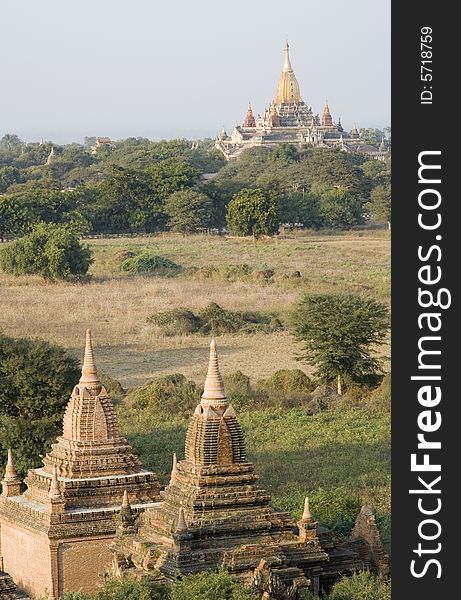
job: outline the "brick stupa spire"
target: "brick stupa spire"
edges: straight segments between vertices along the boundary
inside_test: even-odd
[[[248,582],[261,560],[268,560],[275,576],[280,576],[288,588],[295,583],[300,589],[309,586],[308,578],[328,559],[314,536],[307,544],[296,532],[296,525],[288,514],[271,508],[269,494],[258,486],[253,464],[246,459],[244,439],[236,414],[227,397],[220,370],[216,342],[211,340],[209,365],[202,397],[189,423],[185,446],[185,460],[175,461],[170,483],[162,493],[164,501],[156,506],[148,509],[140,516],[136,535],[122,535],[113,547],[120,569],[125,569],[129,555],[132,564],[150,564],[169,578],[204,570],[215,570],[224,565],[234,576]],[[148,548],[150,554],[140,557],[140,548]]]
[[[147,506],[151,506],[160,500],[160,484],[154,472],[143,468],[126,439],[119,434],[114,407],[97,373],[91,336],[91,332],[87,330],[81,377],[72,392],[63,420],[63,431],[49,453],[43,458],[43,467],[29,470],[26,480],[27,490],[20,496],[20,481],[15,477],[10,453],[3,483],[5,492],[0,498],[0,540],[5,566],[14,580],[21,581],[24,588],[33,598],[41,598],[49,587],[50,575],[54,582],[53,594],[57,598],[68,591],[94,592],[98,586],[100,573],[112,562],[109,547],[116,535],[117,521],[114,517],[120,513],[127,523],[127,514],[133,510],[131,521]],[[19,543],[28,548],[37,558],[31,570],[29,553],[19,553],[13,548]],[[85,577],[78,576],[73,568],[85,555]],[[133,508],[126,507],[129,496]]]

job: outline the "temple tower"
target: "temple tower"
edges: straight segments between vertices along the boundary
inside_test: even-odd
[[[150,565],[145,570],[158,569],[168,578],[172,579],[178,575],[226,567],[238,578],[250,585],[262,560],[280,586],[312,589],[317,593],[321,567],[328,557],[322,550],[312,526],[310,535],[306,536],[296,525],[287,513],[273,509],[269,504],[271,496],[257,484],[258,479],[253,465],[247,458],[243,433],[234,410],[227,397],[219,367],[215,340],[210,345],[209,365],[202,397],[189,423],[185,445],[185,459],[177,461],[174,457],[170,483],[162,493],[164,502],[140,514],[137,534],[120,536],[113,547],[115,573],[130,561],[133,568],[142,571],[141,564]],[[150,554],[141,560],[139,548],[149,548]]]
[[[99,575],[111,560],[109,546],[115,537],[117,525],[114,517],[120,513],[124,499],[131,498],[130,510],[136,514],[160,500],[158,479],[153,472],[142,468],[126,439],[119,435],[114,407],[98,375],[94,359],[91,332],[87,330],[82,374],[72,393],[63,419],[63,432],[44,459],[42,467],[30,470],[24,482],[28,488],[22,495],[10,452],[3,482],[3,492],[0,498],[0,529],[1,555],[5,569],[19,587],[25,590],[34,599],[46,595],[57,598],[65,592],[82,589],[87,592],[94,592],[100,582]]]
[[[243,124],[243,127],[247,128],[251,128],[256,127],[256,123],[253,112],[252,107],[250,102],[249,104],[245,116]]]

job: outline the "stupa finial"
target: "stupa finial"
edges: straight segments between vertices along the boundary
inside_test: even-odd
[[[178,519],[175,532],[179,533],[185,531],[187,528],[184,512],[182,505],[181,505],[179,510]]]
[[[11,448],[9,448],[7,454],[7,460],[4,477],[5,481],[14,481],[18,479],[16,470],[14,466],[13,457]]]
[[[129,509],[131,508],[128,496],[128,493],[126,489],[125,488],[123,496],[122,503],[121,507],[124,509]]]
[[[210,344],[210,349],[209,362],[207,374],[204,387],[204,391],[202,395],[202,403],[209,404],[215,406],[228,406],[228,401],[224,387],[224,383],[220,372],[216,344],[214,337]]]
[[[49,498],[52,499],[56,499],[61,498],[61,492],[59,484],[56,465],[53,465],[52,471],[52,475],[49,492]]]
[[[94,360],[93,347],[92,343],[91,330],[87,328],[86,333],[86,339],[83,363],[82,370],[82,374],[80,378],[79,383],[84,385],[91,390],[97,393],[101,390],[102,385],[98,375]]]
[[[304,506],[303,511],[302,518],[303,522],[305,519],[306,521],[312,519],[312,515],[310,509],[309,503],[309,499],[306,495],[304,502]]]

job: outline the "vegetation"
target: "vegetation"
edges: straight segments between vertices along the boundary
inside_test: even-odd
[[[133,274],[147,274],[162,277],[176,276],[181,270],[181,266],[170,260],[152,253],[153,252],[145,251],[139,254],[136,254],[125,259],[120,266],[121,271]]]
[[[279,223],[279,217],[275,201],[267,197],[262,189],[243,189],[236,194],[228,206],[227,219],[227,224],[231,232],[237,235],[247,236],[252,234],[255,238],[265,235],[271,235],[277,231]]]
[[[374,378],[380,369],[380,361],[372,355],[372,347],[382,343],[389,327],[389,317],[387,307],[373,300],[350,294],[340,294],[335,296],[329,295],[306,296],[302,299],[292,317],[292,328],[295,338],[304,345],[298,357],[317,368],[316,375],[325,382],[337,381],[338,393],[341,394],[342,381],[363,382]]]
[[[93,233],[154,232],[170,229],[186,234],[211,227],[222,228],[228,223],[238,235],[270,235],[276,231],[279,221],[314,228],[348,228],[365,222],[364,204],[377,201],[370,196],[377,186],[387,186],[390,178],[390,160],[382,163],[357,154],[346,154],[334,149],[308,148],[299,149],[286,144],[273,149],[255,148],[246,151],[237,159],[227,163],[219,152],[214,149],[212,140],[205,140],[194,147],[186,140],[152,142],[142,138],[129,138],[99,148],[95,154],[89,153],[89,147],[94,140],[88,139],[85,144],[53,145],[54,154],[51,164],[45,164],[53,144],[25,144],[15,135],[6,135],[0,142],[0,238],[22,235],[38,222],[71,223],[81,232],[89,231]],[[268,207],[254,206],[255,211],[266,214],[266,220],[258,218],[255,232],[244,214],[244,205],[228,214],[228,207],[235,196],[242,192],[255,200],[257,190],[264,196]],[[370,143],[380,143],[382,131],[364,129],[363,133]],[[209,173],[218,174],[210,179],[202,177]]]
[[[225,569],[218,572],[207,572],[188,575],[177,581],[168,587],[159,583],[146,578],[139,580],[126,576],[119,579],[111,579],[106,582],[101,590],[94,594],[85,594],[80,592],[64,594],[60,600],[257,600],[258,595],[241,583],[235,581]]]
[[[379,578],[368,572],[359,572],[350,577],[346,577],[334,585],[331,592],[328,597],[328,600],[391,600],[391,587],[390,582]]]
[[[61,428],[63,411],[68,401],[70,394],[80,375],[77,362],[68,356],[63,349],[43,341],[37,341],[0,336],[0,448],[4,458],[7,448],[13,448],[15,463],[18,473],[23,476],[31,466],[40,464],[40,457],[55,439]]]
[[[259,332],[270,333],[284,329],[281,321],[276,315],[251,312],[228,311],[213,302],[197,313],[185,308],[180,308],[154,314],[148,318],[148,322],[153,324],[160,328],[163,333],[168,336],[197,333],[210,336],[215,336],[227,333],[252,333]]]
[[[166,201],[165,206],[165,211],[168,217],[167,225],[173,231],[185,234],[195,233],[201,230],[209,228],[212,224],[213,210],[212,203],[209,197],[200,192],[189,189],[176,192],[170,195]]]
[[[2,249],[0,256],[0,268],[7,273],[17,276],[22,275],[39,275],[47,280],[64,279],[73,279],[81,277],[86,274],[92,261],[89,248],[81,244],[77,235],[70,227],[49,223],[38,223],[30,233]]]
[[[391,188],[389,184],[385,185],[377,185],[372,191],[370,195],[370,200],[365,207],[371,212],[374,220],[386,222],[390,229],[391,215]]]

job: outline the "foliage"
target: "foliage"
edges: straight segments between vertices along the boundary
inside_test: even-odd
[[[143,409],[147,409],[152,413],[161,418],[170,418],[183,414],[189,416],[199,401],[199,390],[193,381],[188,380],[181,374],[177,373],[157,378],[140,388],[130,391],[126,398],[126,405],[136,410]]]
[[[277,208],[275,201],[267,196],[261,189],[251,189],[247,188],[242,190],[234,196],[228,207],[227,218],[227,224],[232,233],[245,236],[252,235],[257,238],[263,235],[271,235],[276,232],[279,224],[279,220]]]
[[[18,472],[24,475],[28,469],[40,463],[40,457],[55,439],[61,427],[62,416],[71,392],[80,375],[77,362],[66,355],[63,349],[40,340],[16,339],[0,336],[0,446],[3,453],[10,447],[14,450],[15,463]]]
[[[260,332],[269,333],[283,329],[283,324],[276,315],[253,312],[242,312],[226,310],[217,304],[213,302],[197,313],[185,308],[179,308],[155,314],[148,318],[148,322],[160,328],[164,334],[170,336],[197,333],[205,335],[221,335],[225,333],[251,333]]]
[[[365,299],[353,294],[305,296],[300,302],[292,317],[292,332],[296,340],[302,342],[303,347],[297,358],[307,362],[317,368],[316,374],[321,380],[329,382],[339,377],[359,382],[366,376],[376,374],[380,368],[380,361],[372,355],[373,348],[382,343],[389,327],[389,314],[386,306],[372,299]]]
[[[391,583],[366,571],[362,571],[354,574],[349,577],[345,577],[334,585],[328,597],[328,600],[391,600]]]
[[[91,253],[88,247],[82,245],[76,232],[71,228],[61,225],[40,223],[33,228],[31,232],[3,249],[0,255],[0,267],[6,272],[17,276],[34,274],[39,275],[48,280],[63,279],[73,279],[78,278],[86,274],[92,261]]]
[[[191,187],[197,182],[199,175],[198,171],[185,161],[174,158],[166,158],[147,167],[146,172],[150,177],[153,187],[160,198],[165,199],[174,193]]]
[[[145,251],[132,257],[127,258],[120,264],[120,270],[133,274],[147,274],[162,277],[174,277],[182,270],[181,266],[166,258],[157,255],[149,251]]]
[[[348,494],[343,488],[339,488],[327,490],[320,488],[310,496],[310,502],[311,510],[317,520],[330,529],[336,532],[339,536],[344,538],[349,536],[361,508],[361,502],[359,497]]]
[[[259,596],[241,583],[235,581],[226,570],[222,570],[216,573],[212,572],[208,572],[186,575],[181,580],[174,583],[171,588],[170,600],[256,600]]]
[[[69,592],[61,596],[61,600],[167,600],[170,596],[167,588],[159,583],[146,578],[138,580],[127,575],[117,579],[110,579],[105,582],[103,587],[94,594],[87,594],[80,592]]]
[[[380,222],[384,221],[385,222],[390,223],[391,219],[391,189],[390,185],[378,185],[371,193],[370,200],[366,205],[366,207],[371,213],[374,220]]]
[[[212,204],[210,198],[205,194],[190,189],[176,192],[169,196],[165,204],[165,211],[168,216],[168,226],[173,231],[188,234],[197,232],[210,227],[212,219]]]
[[[315,386],[305,372],[299,369],[280,369],[272,374],[271,377],[266,380],[264,386],[268,390],[275,391],[284,394],[312,392]]]

